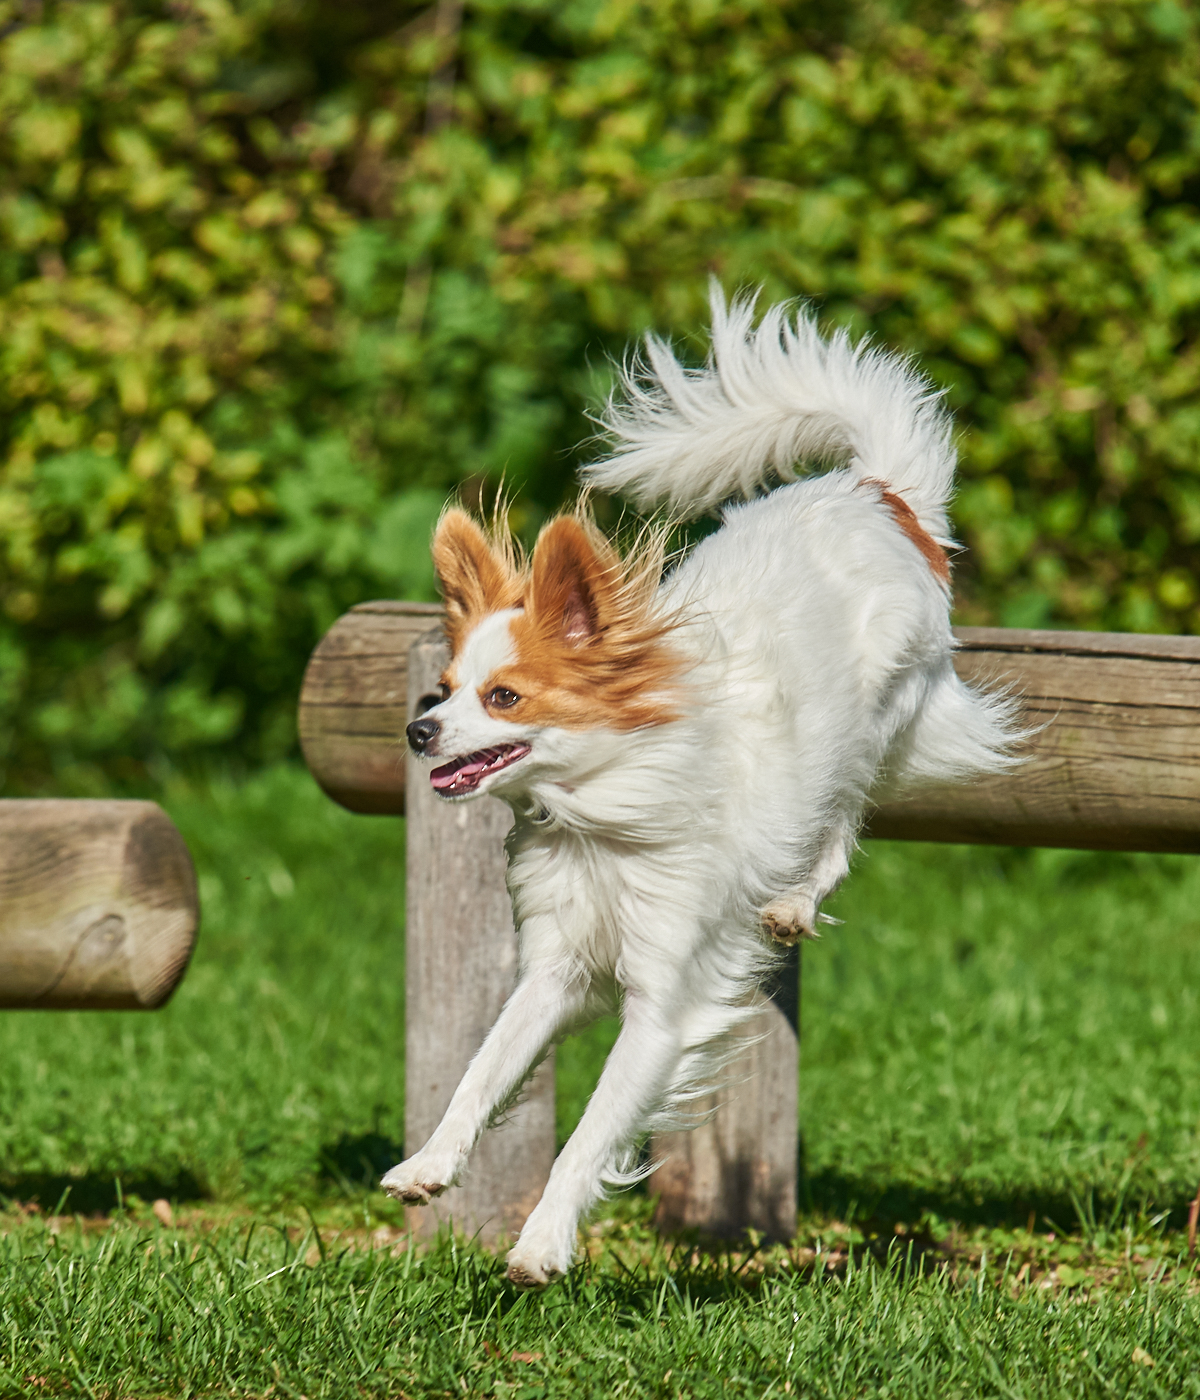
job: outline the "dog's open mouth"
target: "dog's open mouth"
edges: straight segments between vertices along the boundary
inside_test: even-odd
[[[441,795],[453,796],[474,791],[484,778],[504,769],[526,756],[531,750],[529,744],[515,743],[488,748],[454,760],[433,770],[430,775],[431,786]]]

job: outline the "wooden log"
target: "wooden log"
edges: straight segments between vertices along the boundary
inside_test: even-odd
[[[790,1240],[796,1232],[797,1213],[799,1028],[799,946],[790,949],[771,998],[761,997],[761,1008],[746,1031],[750,1041],[740,1055],[724,1069],[718,1089],[696,1106],[703,1119],[693,1130],[657,1135],[651,1145],[651,1158],[661,1163],[649,1185],[660,1196],[654,1221],[664,1231],[691,1228],[720,1237],[738,1237],[753,1228],[773,1240]]]
[[[425,1143],[441,1118],[458,1083],[516,983],[518,949],[506,883],[505,838],[513,817],[500,800],[486,797],[467,804],[449,804],[432,792],[426,771],[410,756],[407,838],[406,1057],[405,1153],[410,1155]],[[489,1244],[516,1234],[543,1191],[555,1154],[555,1085],[552,1053],[539,1067],[522,1100],[503,1123],[487,1131],[475,1152],[467,1181],[425,1206],[407,1210],[409,1225],[426,1236],[444,1222]],[[408,671],[408,715],[415,715],[420,697],[434,691],[448,656],[439,631],[420,638],[411,650]]]
[[[872,816],[867,835],[904,839],[1158,851],[1200,852],[1200,638],[1118,634],[958,628],[957,669],[972,682],[1004,686],[1021,699],[1028,724],[1045,726],[1028,745],[1029,762],[1011,774],[974,784],[956,785],[883,807]],[[402,720],[397,701],[409,640],[439,614],[434,604],[366,604],[343,617],[317,649],[309,666],[301,699],[301,734],[310,768],[327,793],[355,811],[396,812],[403,810]]]
[[[304,676],[299,703],[298,726],[301,746],[310,771],[329,796],[352,811],[371,814],[404,814],[405,767],[404,729],[406,722],[408,652],[413,642],[441,619],[439,604],[379,601],[359,604],[334,625],[314,650]]]
[[[866,835],[899,839],[1137,851],[1200,853],[1200,637],[961,628],[956,667],[964,678],[983,687],[1005,686],[1021,699],[1024,723],[1045,728],[1027,745],[1029,761],[1014,773],[969,784],[930,789],[906,801],[889,804],[872,815]]]
[[[156,803],[141,801],[61,800],[0,800],[0,1008],[154,1009],[164,1004],[184,973],[194,944],[199,918],[195,873],[187,847],[175,826]]]

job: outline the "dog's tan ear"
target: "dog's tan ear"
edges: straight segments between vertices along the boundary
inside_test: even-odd
[[[528,607],[538,626],[573,646],[583,646],[603,632],[609,623],[619,576],[616,557],[603,538],[573,517],[560,517],[545,527],[539,536],[533,555]]]
[[[488,612],[514,605],[514,580],[507,560],[493,549],[484,533],[472,518],[460,509],[449,509],[441,517],[432,542],[432,558],[447,611],[447,631],[454,650],[471,624]]]

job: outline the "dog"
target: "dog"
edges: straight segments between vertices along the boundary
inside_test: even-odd
[[[949,419],[936,392],[906,361],[838,334],[824,341],[806,313],[777,305],[755,325],[755,296],[726,301],[714,284],[710,356],[704,369],[685,369],[665,341],[648,336],[645,357],[627,365],[601,418],[611,450],[583,471],[585,486],[624,496],[639,508],[662,506],[676,524],[725,503],[720,528],[664,571],[664,532],[651,529],[623,556],[581,510],[550,521],[525,562],[501,526],[489,532],[456,507],[443,513],[432,543],[451,653],[439,702],[407,727],[411,749],[434,764],[429,779],[440,798],[457,803],[490,793],[513,808],[507,873],[520,945],[520,979],[427,1144],[383,1177],[383,1189],[402,1201],[422,1204],[462,1179],[472,1148],[557,1037],[615,1006],[623,1026],[580,1124],[555,1163],[545,1191],[508,1256],[508,1278],[521,1287],[543,1287],[573,1265],[579,1220],[610,1186],[635,1179],[639,1144],[706,1090],[781,946],[815,936],[822,903],[843,881],[868,804],[923,784],[997,772],[1011,764],[1016,720],[1010,701],[968,688],[954,672],[946,505],[956,467]],[[815,463],[825,471],[801,476],[797,465]]]

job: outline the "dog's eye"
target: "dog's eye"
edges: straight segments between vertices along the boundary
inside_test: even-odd
[[[491,706],[504,709],[511,708],[522,698],[511,690],[504,687],[496,687],[486,696],[486,703]]]
[[[441,701],[443,702],[449,699],[452,693],[449,685],[445,682],[441,682],[439,687],[440,691]]]

